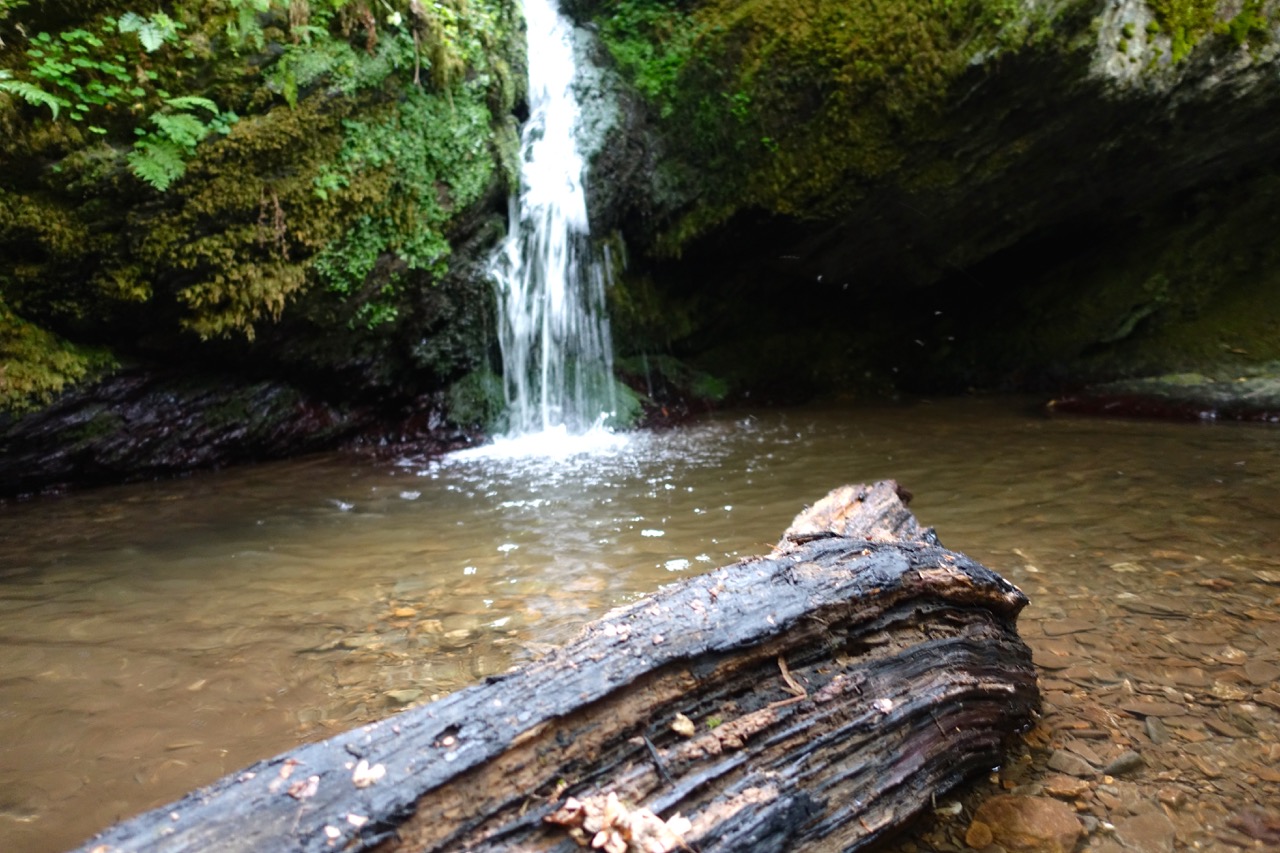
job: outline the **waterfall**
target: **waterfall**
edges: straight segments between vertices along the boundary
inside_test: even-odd
[[[580,434],[601,423],[615,410],[611,339],[605,304],[607,264],[596,259],[591,246],[584,185],[585,159],[574,137],[580,109],[572,86],[576,71],[572,42],[572,25],[559,13],[552,0],[524,0],[527,21],[530,117],[522,130],[520,192],[512,201],[508,234],[491,261],[490,272],[496,286],[509,436],[557,430]]]

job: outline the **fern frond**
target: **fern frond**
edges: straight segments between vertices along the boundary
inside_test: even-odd
[[[176,35],[177,24],[172,19],[160,12],[151,18],[145,18],[132,10],[122,15],[117,23],[117,28],[122,34],[131,32],[136,33],[144,49],[149,53],[153,53],[163,46],[169,37]]]
[[[205,109],[215,116],[219,113],[219,108],[215,102],[207,98],[196,96],[179,96],[164,100],[166,104],[180,110],[189,110],[195,108]]]
[[[147,19],[133,11],[126,11],[119,19],[117,23],[117,29],[121,33],[137,32],[148,25]]]
[[[0,78],[0,91],[9,92],[36,106],[45,106],[50,109],[54,120],[58,118],[61,107],[70,105],[68,101],[52,94],[31,83],[16,80]]]
[[[210,130],[208,125],[196,116],[186,113],[167,114],[161,113],[151,115],[151,120],[159,129],[161,134],[169,140],[184,149],[191,150],[209,134]]]
[[[138,31],[138,37],[147,53],[153,53],[164,45],[164,35],[162,31],[149,22],[147,26]]]
[[[173,142],[151,139],[137,141],[133,150],[127,156],[130,169],[135,176],[155,189],[162,192],[166,190],[185,173],[186,166],[181,148]]]

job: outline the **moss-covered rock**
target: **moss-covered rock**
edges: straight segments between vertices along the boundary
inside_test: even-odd
[[[134,357],[198,356],[201,340],[259,338],[308,293],[333,304],[332,320],[387,332],[417,296],[408,290],[434,287],[448,274],[455,242],[475,229],[475,210],[499,209],[507,187],[518,29],[514,5],[500,0],[381,9],[362,3],[247,2],[181,3],[145,19],[120,4],[100,3],[55,15],[42,6],[8,5],[3,12],[8,38],[0,59],[0,122],[6,132],[0,146],[0,295],[19,317],[74,340],[96,340]],[[270,361],[271,353],[241,346],[242,357]]]
[[[279,380],[247,383],[233,375],[223,375],[220,382],[210,382],[207,375],[160,374],[146,370],[127,369],[92,384],[65,391],[50,404],[22,417],[0,413],[0,497],[36,491],[59,485],[114,482],[180,474],[194,469],[270,459],[324,448],[376,422],[376,413],[365,408],[329,405]]]
[[[49,402],[122,360],[144,372],[176,369],[234,397],[264,381],[285,385],[316,406],[372,407],[398,417],[403,408],[487,363],[492,298],[481,260],[501,229],[517,146],[513,114],[523,91],[523,41],[518,5],[510,0],[443,0],[437,3],[318,0],[179,0],[152,11],[105,0],[82,4],[0,4],[0,288],[6,379],[0,386],[0,412]]]
[[[29,411],[51,402],[59,393],[85,380],[112,370],[116,365],[107,350],[75,345],[18,317],[0,301],[0,398],[6,402],[9,410],[15,412]]]
[[[1265,339],[1280,313],[1269,293],[1270,243],[1255,223],[1272,221],[1276,207],[1262,186],[1277,172],[1280,51],[1276,3],[1148,0],[785,3],[703,0],[577,0],[576,13],[597,23],[606,56],[642,108],[622,110],[628,147],[657,157],[656,168],[629,171],[606,152],[594,163],[598,172],[628,182],[615,220],[632,249],[629,276],[659,284],[647,303],[678,306],[684,333],[667,342],[671,351],[731,378],[737,391],[765,391],[778,400],[831,391],[903,388],[1026,387],[1206,364],[1233,348],[1271,359]],[[1232,337],[1256,343],[1221,346]]]

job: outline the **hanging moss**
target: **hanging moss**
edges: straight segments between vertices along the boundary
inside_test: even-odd
[[[343,103],[333,110],[311,102],[296,111],[283,107],[241,121],[228,136],[204,149],[190,167],[191,178],[175,189],[167,216],[153,220],[137,254],[159,282],[173,282],[172,296],[182,308],[181,324],[205,338],[236,332],[252,337],[255,323],[277,319],[290,298],[308,284],[305,260],[341,235],[343,225],[354,217],[349,206],[315,196],[314,181],[325,165],[335,157],[340,145],[341,117],[352,105]],[[376,204],[386,198],[385,189],[361,187],[363,197]]]
[[[420,321],[408,307],[423,302],[419,291],[435,287],[449,268],[455,234],[475,227],[476,210],[509,179],[510,114],[520,88],[511,67],[520,65],[518,8],[506,0],[371,3],[364,0],[182,0],[143,14],[116,0],[78,4],[3,3],[0,12],[0,243],[0,297],[29,321],[75,340],[115,341],[123,351],[154,357],[173,351],[199,360],[202,340],[241,357],[306,296],[306,318],[292,333],[325,336],[325,324],[380,326],[379,340],[409,336],[388,326]],[[324,352],[324,346],[290,341],[291,352]],[[253,359],[271,358],[271,352],[257,347]],[[426,384],[451,378],[423,375]],[[57,116],[41,98],[54,98]]]

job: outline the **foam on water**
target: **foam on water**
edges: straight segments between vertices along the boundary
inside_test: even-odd
[[[448,459],[461,462],[474,461],[491,461],[506,462],[531,458],[550,461],[564,461],[583,456],[597,457],[616,453],[625,449],[631,440],[628,435],[614,432],[602,426],[596,426],[584,433],[572,433],[565,425],[561,424],[540,431],[497,437],[492,443],[449,454]]]

